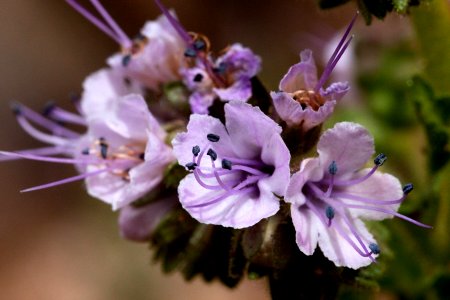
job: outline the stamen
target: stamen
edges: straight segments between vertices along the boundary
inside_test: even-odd
[[[188,168],[186,169],[191,171],[195,170],[196,166],[197,168],[197,164],[194,162],[190,162],[185,165],[185,167]]]
[[[380,253],[380,249],[378,245],[374,243],[370,243],[369,246],[369,248],[373,254],[378,254]]]
[[[375,165],[378,166],[382,166],[387,159],[387,156],[385,154],[381,153],[379,154],[378,154],[376,158],[374,160]]]
[[[222,161],[222,168],[224,169],[231,170],[232,168],[232,162],[228,160],[224,159]]]
[[[410,193],[413,189],[413,184],[411,183],[406,184],[403,188],[403,193],[406,195]]]
[[[67,3],[74,9],[99,29],[106,34],[120,45],[122,45],[122,41],[121,41],[120,37],[117,36],[115,32],[114,32],[106,25],[96,17],[89,12],[83,7],[76,2],[76,0],[66,0]]]
[[[362,209],[364,209],[376,211],[392,215],[407,221],[416,225],[417,226],[425,228],[432,228],[432,226],[421,223],[415,220],[401,214],[394,211],[389,210],[377,207],[366,206],[360,205],[356,205],[346,204],[345,206],[349,208]]]
[[[345,51],[353,37],[350,37],[348,41],[344,45],[344,42],[349,34],[360,12],[357,12],[349,24],[344,34],[333,53],[328,62],[321,76],[314,89],[317,93],[329,77],[334,68],[342,55]]]
[[[332,226],[331,225],[332,219],[333,219],[335,215],[335,211],[334,211],[333,207],[329,206],[327,206],[325,210],[326,217],[328,218],[328,227]]]
[[[220,140],[220,136],[212,133],[208,134],[207,135],[207,139],[211,142],[218,142]]]
[[[58,107],[53,103],[49,103],[44,109],[44,110],[43,114],[54,120],[69,123],[78,125],[85,126],[87,125],[85,119],[79,115],[72,113]]]
[[[24,155],[44,156],[53,155],[64,154],[69,150],[65,148],[58,146],[54,146],[50,147],[47,147],[31,149],[16,151],[13,153],[16,155],[12,155],[8,156],[3,154],[3,156],[0,155],[0,161],[7,161],[19,159],[24,158],[17,155],[15,154]]]
[[[32,154],[15,152],[0,151],[0,155],[16,157],[32,160],[50,162],[68,164],[95,164],[99,163],[99,160],[95,159],[94,160],[80,159],[73,159],[65,158],[53,157],[41,156]]]
[[[186,57],[193,58],[197,56],[197,54],[196,50],[195,50],[192,48],[187,48],[184,52],[184,56]]]
[[[200,152],[200,147],[197,145],[192,148],[192,152],[195,157],[197,157]]]
[[[331,164],[329,166],[328,170],[331,175],[335,175],[336,174],[338,170],[336,162],[333,160]]]
[[[105,159],[107,158],[108,146],[108,145],[103,138],[100,138],[99,143],[100,149],[100,153],[102,158]]]
[[[34,191],[37,190],[44,189],[64,184],[76,181],[85,179],[85,178],[97,175],[111,170],[111,168],[106,168],[102,169],[91,172],[86,173],[71,177],[61,180],[46,184],[26,189],[20,191],[21,193]]]
[[[107,23],[116,34],[121,42],[122,43],[120,43],[123,47],[128,48],[132,45],[132,43],[130,39],[123,31],[109,14],[100,3],[98,0],[90,0],[90,1],[101,15]]]
[[[371,199],[355,195],[345,193],[341,192],[336,192],[332,194],[334,198],[342,199],[346,199],[363,202],[366,203],[378,205],[391,205],[395,204],[402,203],[406,197],[405,193],[401,198],[394,200],[381,200]]]
[[[208,157],[209,155],[214,162],[217,158],[217,154],[214,150],[210,149],[209,149],[207,153]]]
[[[37,113],[31,109],[21,104],[15,103],[11,105],[17,119],[21,117],[26,118],[39,125],[47,129],[53,133],[53,134],[69,138],[77,138],[81,135],[74,131],[68,129],[62,126],[61,125],[50,120]]]
[[[17,115],[17,121],[24,131],[34,138],[40,141],[51,144],[62,146],[67,145],[69,141],[67,139],[53,135],[51,135],[41,132],[32,126],[25,118],[22,114],[18,114],[20,115]]]
[[[193,79],[194,82],[201,82],[203,79],[203,75],[200,73],[199,73],[195,75]]]
[[[161,2],[160,0],[155,0],[155,2],[161,11],[166,17],[175,30],[177,31],[181,38],[185,41],[187,45],[191,45],[192,40],[191,36],[189,34],[178,21]]]

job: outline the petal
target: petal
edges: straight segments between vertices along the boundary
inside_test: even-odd
[[[188,207],[190,206],[210,202],[224,194],[224,191],[211,191],[200,186],[196,180],[193,174],[188,174],[180,183],[178,190],[180,202],[192,217],[205,224],[221,225],[226,227],[241,228],[252,226],[264,218],[274,215],[279,209],[279,200],[271,193],[267,193],[263,191],[260,193],[242,193],[229,196],[213,204],[206,205],[202,207]]]
[[[299,248],[304,254],[308,255],[312,255],[317,246],[318,240],[319,235],[322,228],[319,218],[312,212],[308,209],[297,205],[291,205],[291,213],[292,221],[294,225],[296,232],[296,242]]]
[[[197,114],[203,114],[205,115],[209,113],[209,112],[208,108],[212,105],[216,97],[213,93],[209,93],[193,92],[189,98],[189,102],[192,113]]]
[[[318,158],[309,158],[303,160],[300,167],[300,170],[292,175],[288,186],[286,192],[284,200],[289,203],[299,206],[303,205],[306,201],[305,196],[302,191],[304,185],[309,181],[314,182],[320,180],[323,176],[323,170],[321,169],[320,162]]]
[[[108,108],[111,103],[116,101],[120,97],[134,92],[139,94],[143,91],[136,85],[128,85],[125,81],[124,74],[116,70],[106,69],[102,69],[90,75],[89,75],[83,83],[83,91],[81,104],[81,108],[84,116],[88,119],[95,115],[102,114]]]
[[[345,266],[353,269],[357,269],[368,265],[372,262],[370,258],[361,256],[340,234],[335,228],[335,222],[339,222],[345,234],[350,237],[353,236],[347,226],[345,226],[340,218],[336,217],[333,220],[333,224],[331,227],[327,227],[321,222],[315,223],[317,224],[319,233],[318,240],[319,245],[324,255],[329,259],[334,262],[336,266]],[[374,238],[366,228],[363,222],[356,218],[353,223],[359,235],[366,247],[371,243],[375,243]],[[354,243],[360,247],[361,247],[354,237],[353,239]]]
[[[367,162],[374,152],[374,143],[373,138],[365,128],[358,124],[349,122],[342,122],[336,124],[333,128],[325,131],[322,135],[318,143],[317,150],[323,169],[326,171],[333,160],[336,161],[337,167],[337,177],[345,176],[352,172],[359,170]]]
[[[250,78],[256,75],[260,71],[261,67],[261,58],[253,53],[253,52],[250,48],[244,47],[240,43],[235,43],[229,47],[225,54],[218,58],[216,64],[218,65],[223,62],[231,69],[233,70],[233,74],[235,78],[243,77]]]
[[[213,90],[219,97],[223,101],[242,101],[246,102],[252,95],[252,88],[250,79],[247,77],[241,77],[230,86],[227,88],[213,88]]]
[[[274,134],[263,147],[261,155],[261,160],[266,164],[274,167],[274,170],[270,177],[262,179],[257,183],[260,190],[265,190],[269,192],[274,193],[279,196],[284,196],[289,181],[290,173],[289,162],[290,164],[290,152],[279,134]]]
[[[299,103],[292,98],[291,94],[282,92],[271,92],[271,94],[274,104],[276,110],[280,117],[286,122],[288,126],[293,126],[302,124],[302,127],[305,131],[322,123],[333,113],[336,101],[327,101],[316,111],[307,106],[304,110]]]
[[[279,87],[280,90],[286,92],[290,92],[292,93],[297,91],[303,89],[309,90],[314,89],[317,83],[317,73],[316,66],[314,60],[312,56],[312,50],[306,49],[300,53],[301,62],[292,66],[287,73],[280,82]]]
[[[258,107],[254,107],[244,102],[235,102],[237,101],[225,104],[225,108],[226,127],[233,145],[233,149],[239,158],[259,158],[263,146],[272,135],[281,133],[281,127],[262,112]]]
[[[400,199],[403,195],[402,185],[396,177],[386,173],[377,172],[364,181],[358,184],[346,187],[343,191],[344,193],[375,200],[385,200],[387,201]],[[381,220],[387,218],[392,218],[393,216],[385,213],[364,209],[354,209],[350,208],[349,210],[353,217],[355,217],[370,220]],[[373,204],[341,198],[339,200],[349,204],[361,205],[373,207],[377,207],[393,211],[397,211],[401,203],[387,205]],[[365,169],[355,174],[354,178],[358,178],[363,176],[368,173],[371,169]]]
[[[177,198],[166,198],[141,207],[134,207],[131,205],[126,206],[121,209],[118,221],[120,234],[123,238],[134,241],[140,242],[144,242],[148,241],[153,231],[165,215],[174,207],[177,202]]]
[[[350,85],[346,82],[335,82],[337,83],[332,83],[325,91],[321,91],[321,95],[324,97],[326,101],[333,101],[331,100],[339,101],[350,89]]]
[[[190,120],[187,126],[187,133],[178,133],[172,141],[173,148],[173,152],[181,165],[185,165],[193,160],[192,148],[198,145],[203,151],[203,147],[209,143],[207,139],[207,134],[211,133],[219,136],[220,140],[213,145],[215,150],[219,156],[228,156],[233,157],[234,153],[231,147],[231,142],[224,125],[217,119],[210,116],[194,114],[190,116]]]
[[[270,94],[273,100],[274,105],[275,109],[282,120],[286,122],[288,126],[299,125],[304,119],[304,111],[299,103],[292,98],[291,94],[284,92],[271,92]]]

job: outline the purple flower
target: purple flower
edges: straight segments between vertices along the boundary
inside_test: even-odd
[[[122,237],[126,239],[138,242],[144,242],[148,241],[151,235],[154,230],[170,210],[174,207],[178,200],[177,198],[173,197],[171,198],[165,198],[140,207],[135,207],[131,205],[126,206],[121,209],[118,221],[119,225],[119,230]]]
[[[280,135],[281,129],[276,123],[261,112],[258,108],[242,102],[230,102],[225,105],[225,127],[218,119],[208,116],[195,114],[191,116],[187,129],[187,133],[178,134],[173,141],[174,153],[179,162],[192,172],[181,181],[178,190],[180,202],[189,213],[201,223],[222,225],[227,227],[242,228],[254,225],[262,219],[274,215],[279,209],[279,196],[283,196],[290,177],[289,166],[290,154]]]
[[[165,16],[161,16],[155,21],[150,21],[146,23],[138,36],[132,40],[128,37],[103,7],[98,0],[92,0],[91,2],[100,15],[103,17],[103,21],[91,14],[74,0],[66,0],[71,6],[97,27],[119,44],[123,50],[108,59],[108,64],[113,68],[119,70],[132,81],[135,81],[147,88],[155,91],[159,90],[161,84],[180,80],[179,69],[184,63],[184,42],[170,24]]]
[[[218,98],[224,101],[242,101],[246,102],[252,95],[251,78],[255,76],[259,71],[261,67],[261,59],[249,49],[239,44],[234,44],[229,47],[225,53],[214,61],[208,59],[209,68],[206,68],[202,63],[198,63],[195,67],[182,69],[183,80],[187,87],[191,90],[192,94],[189,100],[191,106],[191,110],[195,113],[206,114],[214,99]]]
[[[26,132],[35,138],[53,146],[43,148],[26,150],[17,152],[1,152],[3,160],[22,158],[50,162],[71,164],[75,165],[81,174],[76,176],[24,190],[24,192],[47,188],[79,180],[85,179],[87,188],[89,194],[112,205],[113,209],[117,209],[129,204],[146,194],[162,180],[164,168],[174,159],[171,148],[165,144],[166,134],[149,111],[144,99],[140,95],[132,94],[116,98],[116,101],[108,101],[108,105],[103,105],[104,109],[101,113],[93,108],[87,118],[61,110],[56,107],[48,111],[49,116],[62,121],[87,127],[87,133],[80,134],[61,126],[54,121],[34,112],[24,106],[16,106],[15,110],[18,122]],[[32,125],[30,121],[41,127],[46,128],[50,133],[43,132]],[[53,155],[61,155],[70,157],[65,158]]]
[[[387,157],[382,153],[375,158],[373,168],[362,169],[374,152],[374,144],[373,139],[365,128],[355,123],[343,122],[337,124],[331,129],[325,131],[319,141],[317,148],[319,156],[302,161],[299,171],[292,176],[285,195],[285,201],[291,203],[291,215],[296,231],[296,242],[301,251],[307,255],[312,255],[318,243],[325,256],[339,266],[344,266],[356,269],[367,265],[374,261],[380,250],[374,238],[366,228],[362,220],[380,220],[396,216],[422,227],[429,227],[396,212],[399,206],[412,189],[412,185],[408,184],[402,187],[398,179],[394,176],[377,171],[378,167],[382,165]]]
[[[293,65],[280,82],[279,86],[280,92],[270,92],[278,115],[290,126],[302,126],[304,132],[322,123],[333,113],[336,103],[346,94],[349,89],[348,83],[344,82],[340,82],[332,83],[328,88],[323,89],[324,84],[330,76],[332,71],[347,48],[352,38],[352,36],[346,41],[348,35],[356,19],[357,14],[352,20],[345,33],[328,62],[324,71],[319,79],[317,77],[317,69],[312,55],[312,51],[308,49],[300,52],[300,63]]]
[[[255,76],[261,69],[261,59],[248,48],[244,47],[240,44],[234,44],[226,49],[222,55],[215,59],[211,56],[209,42],[207,38],[199,34],[188,33],[159,0],[154,0],[173,27],[184,41],[186,49],[184,53],[191,65],[180,69],[184,83],[192,93],[189,100],[192,112],[200,114],[208,114],[208,109],[216,98],[226,101],[241,101],[246,102],[252,95],[251,78]]]

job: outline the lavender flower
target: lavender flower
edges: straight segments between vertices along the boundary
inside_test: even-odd
[[[242,228],[254,225],[262,219],[274,215],[279,209],[279,200],[277,196],[283,196],[289,179],[289,167],[290,155],[286,146],[280,136],[281,128],[257,108],[242,102],[231,102],[224,105],[226,122],[225,127],[218,119],[208,116],[195,114],[191,116],[187,129],[187,133],[178,134],[173,141],[174,153],[180,163],[192,172],[181,181],[178,190],[180,202],[189,213],[201,223],[214,224],[236,228]]]
[[[39,140],[54,145],[50,147],[14,152],[1,152],[3,160],[18,158],[22,158],[49,162],[74,164],[81,174],[73,177],[23,190],[25,192],[47,188],[79,180],[85,179],[87,188],[89,194],[112,205],[113,209],[118,209],[132,202],[146,194],[161,181],[165,167],[173,160],[171,149],[164,141],[166,134],[149,111],[144,99],[140,95],[130,94],[109,102],[101,113],[93,113],[85,118],[59,109],[50,111],[51,116],[58,116],[59,120],[87,126],[87,133],[82,135],[65,128],[53,121],[42,116],[23,106],[17,106],[15,110],[19,124],[31,135]],[[29,119],[40,126],[47,128],[52,134],[42,132],[30,124]],[[71,158],[55,157],[51,155],[63,155]]]
[[[189,65],[180,69],[185,84],[192,93],[189,99],[190,106],[193,113],[204,114],[208,114],[208,109],[212,104],[214,100],[218,98],[224,101],[241,101],[246,102],[252,95],[252,90],[251,79],[261,70],[261,59],[248,48],[244,47],[240,44],[234,44],[224,50],[224,54],[214,59],[210,52],[209,42],[206,37],[199,34],[188,33],[181,25],[162,4],[159,0],[155,0],[158,6],[180,36],[184,40],[186,49],[185,55],[190,61]]]
[[[332,71],[347,48],[352,38],[346,40],[356,19],[357,15],[355,15],[327,64],[324,71],[318,80],[316,66],[312,55],[312,51],[308,49],[300,53],[300,63],[293,65],[280,82],[279,86],[280,92],[271,92],[275,108],[281,119],[285,121],[289,127],[300,126],[306,131],[324,122],[332,113],[337,102],[346,94],[349,89],[348,83],[344,82],[339,82],[333,83],[327,88],[323,90],[323,86],[331,74]]]
[[[206,68],[200,64],[191,68],[183,68],[180,72],[184,75],[183,80],[186,85],[192,92],[189,101],[191,106],[191,110],[195,113],[204,114],[208,114],[208,109],[216,98],[226,101],[242,101],[246,102],[252,95],[251,79],[260,71],[261,59],[257,56],[248,48],[246,48],[239,44],[232,44],[225,53],[214,61],[209,62],[214,73],[212,77]]]
[[[71,6],[102,31],[118,43],[122,49],[121,53],[117,53],[108,59],[108,63],[112,68],[121,70],[121,72],[131,80],[139,83],[151,90],[158,91],[161,84],[170,82],[180,80],[179,69],[184,64],[184,42],[172,27],[165,16],[161,16],[155,21],[150,21],[146,23],[138,36],[133,40],[128,37],[103,7],[98,0],[91,0],[91,2],[100,15],[103,17],[103,21],[94,16],[84,8],[78,4],[76,0],[66,0]]]
[[[412,189],[412,185],[408,184],[402,187],[398,179],[389,174],[384,174],[376,170],[386,161],[386,156],[382,153],[375,158],[373,168],[361,169],[374,152],[373,139],[365,128],[355,123],[341,122],[325,132],[320,139],[317,148],[319,156],[302,161],[299,172],[293,175],[286,192],[285,201],[291,203],[291,215],[296,231],[296,242],[301,251],[307,255],[311,255],[318,244],[325,256],[331,260],[338,266],[344,266],[356,269],[369,264],[374,261],[380,250],[374,239],[361,220],[380,220],[396,216],[422,227],[429,227],[396,212],[399,206]]]

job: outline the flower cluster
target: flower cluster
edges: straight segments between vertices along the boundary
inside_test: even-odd
[[[374,141],[368,131],[359,124],[348,122],[337,123],[313,141],[300,141],[297,146],[286,140],[293,132],[301,136],[313,129],[318,129],[333,112],[334,108],[350,88],[347,82],[337,82],[323,88],[334,68],[350,43],[349,34],[356,20],[356,15],[352,20],[319,79],[311,49],[300,52],[301,61],[290,68],[279,84],[279,91],[270,92],[276,114],[269,116],[258,107],[258,99],[249,104],[254,89],[253,80],[261,68],[261,58],[240,44],[233,44],[215,55],[207,38],[201,34],[187,32],[178,21],[174,13],[165,8],[159,0],[155,1],[163,13],[157,20],[147,22],[136,39],[131,39],[126,35],[97,0],[90,0],[100,19],[74,0],[66,0],[72,7],[119,44],[121,51],[107,59],[108,66],[86,78],[81,97],[74,102],[78,112],[73,113],[51,104],[40,114],[21,104],[13,104],[18,123],[30,136],[51,146],[12,152],[1,151],[0,160],[25,159],[75,165],[79,175],[23,190],[30,191],[46,188],[78,180],[85,180],[88,194],[111,205],[114,210],[121,210],[119,224],[124,237],[139,241],[149,240],[154,230],[169,212],[180,206],[193,218],[201,223],[241,229],[248,228],[275,215],[285,217],[295,229],[297,247],[306,255],[312,255],[319,246],[323,254],[336,265],[356,269],[374,262],[381,251],[374,237],[365,226],[363,220],[379,220],[395,216],[422,227],[429,227],[396,212],[412,188],[412,184],[401,185],[397,178],[378,170],[387,158],[384,154],[376,155],[373,168],[364,168],[374,153]],[[189,114],[170,114],[151,109],[155,101],[168,102],[164,87],[176,83],[185,87],[186,97],[181,104],[189,108]],[[298,153],[302,143],[317,144],[317,157],[304,158],[306,153]],[[181,168],[183,176],[177,180],[177,189],[171,190],[168,183],[175,181]],[[284,216],[280,206],[290,207],[290,216]],[[294,162],[293,155],[302,155],[300,166]],[[222,109],[212,114],[209,108],[214,104]],[[61,124],[77,125],[80,131],[70,129]],[[290,135],[282,135],[288,129]]]

